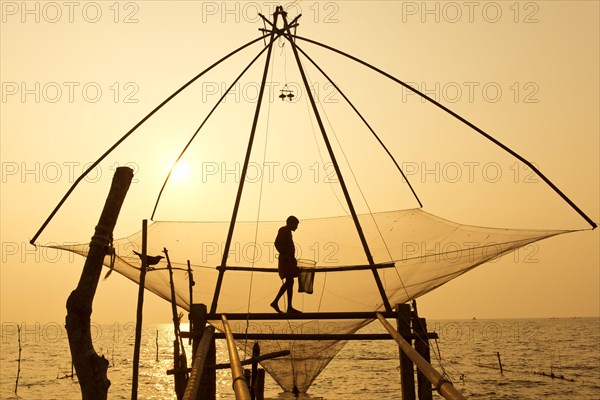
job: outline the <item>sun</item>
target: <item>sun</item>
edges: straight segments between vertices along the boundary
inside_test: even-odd
[[[171,173],[171,179],[176,182],[182,182],[186,180],[189,176],[190,172],[190,168],[188,163],[184,161],[181,160],[177,162],[177,163],[174,167]]]

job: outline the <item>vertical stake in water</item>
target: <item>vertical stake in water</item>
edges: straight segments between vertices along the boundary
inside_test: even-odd
[[[17,395],[19,380],[21,369],[21,355],[22,351],[21,340],[21,325],[17,325],[18,335],[18,363],[17,374],[14,393]]]
[[[147,268],[147,221],[145,218],[142,222],[142,263],[140,273],[140,278],[138,296],[136,319],[136,323],[135,340],[133,360],[132,387],[132,400],[137,400],[138,379],[139,369],[140,346],[142,325],[145,279]]]
[[[501,353],[497,352],[497,356],[500,370],[501,374],[503,374],[503,368],[501,360],[500,354]]]
[[[159,360],[159,330],[156,330],[156,341],[155,339],[156,347],[156,362],[160,361]]]

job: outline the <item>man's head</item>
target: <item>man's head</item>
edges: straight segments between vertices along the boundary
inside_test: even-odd
[[[287,226],[289,226],[292,231],[295,231],[297,229],[299,222],[298,218],[297,218],[294,216],[289,216],[286,221]]]

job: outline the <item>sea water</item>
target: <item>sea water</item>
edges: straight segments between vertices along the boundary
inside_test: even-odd
[[[432,365],[453,382],[456,388],[467,398],[486,399],[600,399],[600,318],[562,318],[557,319],[445,320],[428,322],[428,331],[438,333],[439,339],[431,341]],[[0,395],[1,399],[46,400],[81,399],[80,389],[76,378],[71,380],[71,361],[66,332],[60,323],[24,323],[2,322],[0,361]],[[329,364],[302,398],[328,400],[358,398],[362,400],[400,399],[398,348],[393,341],[350,341]],[[138,399],[175,399],[172,376],[165,373],[172,367],[173,329],[171,324],[147,325],[143,330],[138,391]],[[133,322],[101,325],[92,324],[95,350],[109,361],[108,377],[111,382],[108,399],[130,399],[135,326]],[[218,370],[217,375],[217,399],[233,399],[230,370]],[[292,399],[293,395],[286,393],[267,375],[265,385],[265,397],[269,399]],[[217,342],[217,362],[227,362],[227,351],[223,340]],[[15,394],[19,354],[17,326],[21,327],[21,359],[18,386]],[[377,320],[360,332],[379,333],[385,332]],[[434,392],[434,398],[442,398]]]

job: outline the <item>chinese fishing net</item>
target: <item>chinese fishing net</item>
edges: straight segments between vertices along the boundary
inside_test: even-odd
[[[232,73],[220,81],[210,76],[222,93],[208,95],[202,85],[186,87],[187,100],[177,98],[161,110],[167,118],[176,116],[176,124],[151,120],[135,132],[142,141],[125,142],[103,162],[131,162],[139,168],[122,212],[129,215],[152,207],[164,175],[157,161],[166,158],[187,165],[186,175],[178,182],[174,175],[164,187],[148,230],[147,254],[159,256],[166,248],[173,266],[176,305],[188,311],[190,306],[188,259],[193,273],[193,302],[212,306],[219,272],[225,271],[216,303],[216,313],[274,313],[271,321],[230,321],[234,333],[321,333],[352,334],[371,320],[287,320],[285,314],[277,315],[269,306],[282,284],[277,272],[277,253],[273,243],[278,230],[291,213],[301,220],[294,237],[297,258],[314,261],[313,294],[299,293],[295,284],[293,306],[305,312],[353,312],[384,310],[383,295],[392,306],[420,297],[472,269],[536,241],[569,231],[561,230],[497,229],[456,223],[424,211],[398,166],[427,169],[427,175],[412,176],[417,192],[450,208],[465,208],[490,215],[519,209],[505,181],[479,185],[466,178],[457,183],[456,166],[482,166],[494,159],[497,165],[511,165],[515,158],[493,152],[480,143],[457,144],[480,138],[462,123],[428,104],[403,102],[401,93],[390,91],[388,77],[363,78],[369,70],[337,55],[319,70],[307,57],[300,55],[314,98],[312,105],[288,41],[276,39],[270,60],[264,54],[240,76]],[[290,349],[291,355],[261,363],[283,389],[305,391],[345,343],[339,340],[260,340],[261,353]],[[114,271],[138,283],[141,263],[133,251],[141,252],[142,233],[138,232],[114,241]],[[146,289],[170,302],[169,276],[164,259],[146,273]],[[86,257],[87,244],[58,246]],[[238,345],[250,354],[253,341],[238,340]],[[374,86],[383,104],[375,108],[371,90]],[[336,86],[322,74],[336,70]],[[326,50],[314,45],[311,52],[321,57]],[[375,275],[380,279],[384,295],[376,285]],[[210,321],[218,329],[223,329],[220,321]],[[285,295],[279,305],[285,310]],[[104,265],[112,265],[108,255]],[[176,158],[183,147],[187,150]]]

